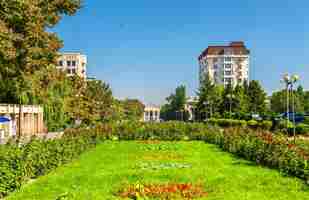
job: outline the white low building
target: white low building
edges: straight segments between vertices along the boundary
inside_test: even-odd
[[[160,107],[152,105],[148,105],[150,106],[146,106],[144,110],[144,114],[143,121],[146,122],[160,122]]]

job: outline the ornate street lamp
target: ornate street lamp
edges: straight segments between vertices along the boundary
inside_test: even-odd
[[[290,86],[290,90],[292,97],[292,112],[293,116],[292,114],[293,122],[293,130],[294,144],[296,141],[296,130],[295,115],[295,107],[294,92],[293,87],[299,79],[299,76],[297,75],[293,75],[292,77],[291,75]]]
[[[294,144],[296,141],[296,137],[295,114],[294,90],[293,92],[294,83],[295,85],[299,79],[300,79],[298,75],[295,75],[289,76],[289,74],[285,74],[283,77],[283,80],[286,85],[287,97],[287,127],[288,129],[289,118],[290,120],[289,109],[289,97],[291,94],[292,111],[293,129]]]
[[[287,118],[286,124],[288,128],[289,120],[289,90],[290,78],[289,74],[286,74],[284,75],[283,76],[282,82],[284,82],[286,87],[286,96],[287,94],[286,98],[287,96],[286,100],[287,106],[286,108]]]

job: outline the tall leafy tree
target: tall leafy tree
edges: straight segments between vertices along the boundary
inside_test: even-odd
[[[250,111],[256,113],[262,113],[266,112],[266,97],[267,99],[266,93],[259,82],[260,81],[255,80],[251,80],[253,81],[250,81],[248,89],[249,110]]]
[[[0,88],[3,93],[0,96],[0,102],[20,103],[29,89],[28,83],[25,78],[32,75],[37,71],[47,67],[50,64],[55,63],[57,55],[57,51],[62,47],[62,43],[56,34],[47,31],[47,28],[52,28],[58,23],[63,15],[73,15],[80,7],[80,0],[0,0],[0,36],[1,40],[0,47],[0,75],[1,81]]]
[[[46,125],[51,131],[57,130],[66,127],[69,123],[69,119],[66,108],[66,103],[69,98],[72,94],[72,84],[70,80],[66,76],[64,73],[58,70],[53,66],[48,67],[35,72],[32,76],[27,76],[25,80],[26,80],[29,86],[28,94],[26,96],[27,98],[23,100],[25,103],[32,104],[38,104],[43,106],[44,110],[44,117]]]
[[[137,99],[126,99],[123,101],[121,101],[122,107],[123,105],[124,116],[126,120],[131,120],[138,121],[142,119],[145,107],[145,106],[142,102]]]
[[[185,108],[186,100],[186,89],[184,85],[181,85],[175,89],[175,93],[170,95],[167,99],[168,103],[171,105],[171,109],[175,111],[179,111],[184,109]]]
[[[160,110],[161,115],[161,119],[162,118],[165,120],[186,120],[188,117],[186,109],[185,111],[186,99],[187,101],[186,92],[186,88],[184,85],[180,85],[175,89],[175,93],[173,93],[169,96],[166,98],[167,104],[163,105],[161,111]]]
[[[114,100],[112,96],[112,92],[108,84],[100,80],[91,80],[86,82],[84,79],[78,76],[73,76],[70,81],[72,89],[72,93],[71,94],[66,102],[66,106],[68,115],[69,115],[71,120],[76,120],[84,124],[96,124],[94,123],[110,120],[110,116],[112,115],[113,109]]]
[[[282,91],[274,92],[272,95],[270,99],[271,103],[271,111],[274,112],[278,113],[282,113],[286,112],[287,108],[287,94],[286,90],[280,90]],[[305,107],[304,102],[304,98],[302,95],[306,94],[302,92],[301,93],[299,89],[293,91],[294,99],[295,112],[301,112],[301,113],[305,111],[304,108]],[[290,95],[289,96],[289,109],[291,112],[293,102]]]
[[[228,84],[224,89],[224,91],[222,95],[222,99],[221,106],[220,108],[222,113],[226,113],[235,112],[237,109],[238,111],[239,102],[237,102],[236,98],[236,94],[234,93],[234,89],[232,85]],[[231,117],[230,115],[229,117]]]
[[[234,90],[234,96],[235,106],[234,111],[237,112],[242,113],[246,113],[248,110],[248,99],[246,93],[246,92],[243,86],[239,85],[237,85]]]
[[[96,117],[95,121],[107,121],[113,111],[113,107],[112,106],[114,102],[112,94],[112,91],[109,85],[104,82],[100,80],[92,80],[87,82],[86,91],[86,96],[88,101],[91,102],[89,109],[91,114]]]

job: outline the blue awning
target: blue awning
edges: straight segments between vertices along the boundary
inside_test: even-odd
[[[8,118],[4,117],[0,117],[0,123],[10,122],[11,120]]]

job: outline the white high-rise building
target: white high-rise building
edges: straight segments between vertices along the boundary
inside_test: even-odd
[[[81,77],[86,79],[87,59],[86,55],[84,55],[80,53],[61,53],[60,57],[58,59],[58,63],[57,68],[62,70],[66,72],[68,76],[72,76],[77,75]]]
[[[242,84],[245,80],[249,81],[250,51],[246,47],[243,42],[232,42],[226,46],[210,46],[205,50],[202,53],[199,57],[199,78],[200,84],[208,73],[210,79],[216,84],[226,86],[230,84],[235,87],[238,84]]]

